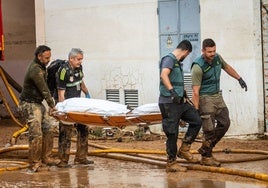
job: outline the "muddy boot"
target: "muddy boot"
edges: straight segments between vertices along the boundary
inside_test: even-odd
[[[180,166],[176,161],[175,159],[173,160],[168,160],[167,163],[166,168],[166,172],[186,172],[187,170],[187,168],[185,167]]]
[[[88,160],[87,161],[88,147],[88,127],[86,125],[80,124],[75,125],[77,126],[77,150],[74,162],[74,164],[84,164],[82,165],[94,164],[94,161]]]
[[[190,152],[190,150],[191,144],[190,144],[183,142],[177,154],[178,157],[185,159],[190,162],[194,163],[198,163],[199,161],[198,159],[193,156]]]
[[[215,159],[215,158],[211,156],[212,157],[208,157],[202,156],[202,158],[200,162],[201,165],[212,166],[216,167],[220,167],[221,165],[221,163]]]
[[[31,173],[38,172],[38,171],[40,168],[42,164],[41,161],[40,162],[32,163],[28,169],[28,172]]]
[[[74,160],[74,164],[78,165],[76,164],[81,164],[85,165],[94,164],[94,161],[85,159],[79,160],[80,159],[76,159]]]
[[[69,162],[63,161],[59,161],[61,162],[57,164],[57,167],[62,168],[68,168],[72,166],[67,163]]]
[[[69,158],[69,154],[65,153],[59,153],[60,162],[57,164],[57,167],[62,168],[68,168],[72,166],[68,164]]]
[[[49,166],[54,166],[61,162],[59,161],[61,160],[52,158],[53,141],[53,135],[54,137],[53,133],[47,133],[43,136],[42,145],[42,162],[45,164]]]
[[[41,158],[42,149],[41,151],[42,145],[42,138],[43,137],[39,136],[31,140],[29,140],[29,157],[28,155],[29,160],[30,168],[29,166],[29,171],[33,172],[37,172],[39,167],[42,165]]]

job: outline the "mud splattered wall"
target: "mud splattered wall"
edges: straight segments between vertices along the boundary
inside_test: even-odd
[[[33,57],[34,50],[36,45],[35,42],[35,15],[34,0],[11,0],[2,0],[3,24],[4,33],[5,41],[5,61],[1,61],[0,64],[13,78],[17,82],[22,86],[23,79],[27,66],[29,62]],[[13,102],[10,98],[1,79],[0,86],[8,100],[14,112],[16,108]],[[3,106],[0,110],[0,117],[8,115],[5,108]],[[14,90],[16,95],[19,93]]]

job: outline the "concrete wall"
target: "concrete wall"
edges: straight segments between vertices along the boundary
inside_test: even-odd
[[[5,42],[4,41],[5,47],[4,51],[5,57],[5,61],[0,62],[1,66],[12,76],[15,81],[22,85],[24,76],[28,63],[32,60],[34,56],[35,42],[35,15],[34,0],[2,0],[2,5],[3,23]],[[13,111],[16,111],[16,107],[14,103],[9,96],[4,85],[1,80],[0,85],[3,92],[10,104]],[[0,117],[8,115],[5,108],[0,108]],[[14,91],[18,97],[18,92]]]
[[[78,47],[84,50],[85,54],[83,63],[85,75],[85,81],[93,97],[96,98],[105,99],[105,89],[137,89],[139,92],[139,105],[148,103],[157,102],[158,96],[158,69],[159,53],[158,30],[157,5],[157,1],[153,0],[116,0],[112,1],[102,0],[81,0],[77,1],[67,0],[45,0],[44,6],[45,16],[45,37],[40,34],[44,39],[46,44],[53,49],[52,55],[54,59],[59,58],[67,58],[67,55],[71,48]]]
[[[234,1],[230,0],[200,0],[201,12],[201,38],[213,38],[217,45],[217,50],[230,65],[233,66],[246,82],[248,86],[248,92],[246,92],[240,88],[238,81],[232,78],[223,72],[221,80],[221,84],[223,91],[223,95],[230,112],[231,124],[228,134],[234,135],[239,134],[243,134],[263,132],[264,124],[263,86],[262,58],[262,54],[260,14],[260,1],[256,0],[238,0]],[[218,19],[211,19],[212,15],[217,18]]]

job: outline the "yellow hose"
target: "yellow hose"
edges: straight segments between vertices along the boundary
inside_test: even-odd
[[[248,177],[261,180],[268,181],[268,174],[262,173],[249,172],[240,170],[227,168],[217,167],[204,166],[198,165],[190,165],[192,166],[187,166],[186,165],[187,169],[193,170],[197,170],[211,172],[221,173],[224,174],[237,175],[245,177]]]
[[[16,142],[17,137],[22,133],[28,130],[28,125],[22,125],[17,119],[14,115],[8,104],[8,103],[1,90],[0,88],[0,97],[1,97],[8,112],[15,123],[19,125],[19,126],[23,128],[13,134],[11,142],[13,144],[17,143]],[[17,98],[9,84],[7,79],[6,76],[4,69],[0,66],[0,75],[9,93],[9,94],[14,102],[17,107],[19,103],[19,102]]]
[[[0,172],[5,171],[9,171],[20,170],[26,168],[30,167],[29,166],[29,163],[25,162],[17,161],[9,161],[3,160],[5,161],[0,161],[0,163],[4,163],[5,165],[8,164],[12,164],[12,166],[2,167],[0,168]],[[14,164],[18,165],[20,166],[13,166]]]
[[[27,124],[19,130],[14,133],[13,133],[12,137],[11,142],[12,145],[16,144],[16,141],[19,135],[23,134],[22,133],[27,131],[28,129],[28,125]]]
[[[103,150],[94,150],[89,152],[89,154],[93,154],[106,153],[125,153],[123,154],[128,153],[135,153],[150,154],[157,154],[164,155],[167,153],[164,151],[148,150],[142,150],[132,149],[134,150],[128,149],[107,149]]]
[[[17,106],[18,106],[18,102],[19,103],[17,98],[10,86],[10,84],[9,84],[3,71],[3,69],[0,65],[0,75],[9,93],[11,97],[16,105]]]

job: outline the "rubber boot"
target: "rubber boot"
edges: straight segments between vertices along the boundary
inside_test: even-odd
[[[69,165],[68,164],[70,154],[71,142],[72,132],[72,128],[71,126],[60,123],[59,124],[59,132],[58,149],[58,153],[60,161],[60,163],[56,165],[61,168],[67,168],[71,166]]]
[[[221,165],[222,164],[213,157],[214,156],[208,157],[202,156],[202,158],[200,162],[201,165],[212,166],[216,167],[220,167]]]
[[[69,158],[69,154],[63,153],[59,153],[60,162],[57,164],[57,167],[62,168],[68,168],[72,166],[68,164]]]
[[[177,154],[178,157],[185,159],[190,162],[194,163],[198,163],[199,161],[198,159],[193,156],[190,152],[190,150],[191,144],[190,144],[183,142]]]
[[[52,158],[53,141],[54,134],[51,132],[52,133],[47,133],[43,135],[42,146],[42,162],[47,165],[49,166],[53,166],[57,165],[60,161],[60,160]]]
[[[167,163],[166,168],[166,172],[186,172],[187,170],[187,168],[185,167],[180,166],[177,162],[176,160],[168,160]]]
[[[74,164],[84,164],[82,165],[94,164],[94,161],[89,160],[87,159],[88,149],[88,129],[86,125],[78,124],[77,127],[77,141],[76,145],[77,149],[76,155],[74,160]]]
[[[31,140],[29,140],[29,165],[30,163],[29,171],[32,172],[37,172],[39,167],[42,165],[41,159],[42,147],[42,138],[43,137],[39,136]]]

